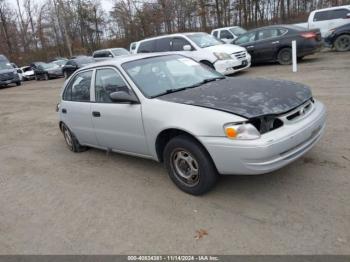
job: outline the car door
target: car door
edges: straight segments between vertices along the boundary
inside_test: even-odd
[[[87,70],[79,73],[72,78],[67,85],[63,93],[60,109],[61,120],[64,122],[77,138],[81,145],[86,145],[97,146],[97,141],[94,128],[92,124],[91,107],[91,89],[93,70]]]
[[[265,29],[257,31],[256,38],[256,40],[254,44],[255,48],[255,61],[258,62],[265,62],[274,60],[275,58],[281,42],[281,38],[280,29],[276,28],[268,28],[270,29]],[[287,33],[284,29],[283,34]]]
[[[113,102],[110,97],[110,94],[117,91],[133,92],[125,81],[118,70],[112,67],[106,67],[97,69],[95,75],[94,91],[95,101],[92,105],[91,111],[92,115],[92,121],[99,146],[106,149],[110,149],[114,151],[130,153],[145,156],[149,154],[144,131],[141,109],[141,104],[119,103]]]

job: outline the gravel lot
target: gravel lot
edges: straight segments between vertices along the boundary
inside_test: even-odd
[[[294,80],[311,86],[315,97],[323,101],[328,108],[328,126],[324,137],[307,155],[283,169],[266,175],[254,176],[235,176],[223,177],[213,191],[203,197],[193,197],[178,190],[171,182],[161,164],[152,161],[116,154],[110,154],[94,149],[77,155],[68,151],[57,125],[56,105],[63,80],[25,82],[22,86],[0,89],[0,254],[190,254],[350,254],[350,130],[349,126],[350,104],[350,53],[337,53],[325,52],[305,59],[299,66],[299,73],[291,73],[291,66],[267,65],[255,67],[238,75],[245,76],[258,76]],[[196,241],[196,230],[205,229],[208,234]]]

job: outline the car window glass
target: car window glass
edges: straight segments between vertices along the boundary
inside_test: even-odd
[[[329,12],[330,11],[319,11],[321,12],[317,12],[315,13],[313,21],[321,21],[328,20]]]
[[[214,31],[213,34],[214,37],[218,37],[218,31]]]
[[[337,10],[332,10],[330,11],[328,16],[330,20],[333,19],[342,19],[347,18],[347,14],[350,13],[350,10],[346,9],[335,9]]]
[[[255,41],[255,37],[256,33],[254,32],[250,33],[248,33],[244,35],[243,35],[236,40],[235,43],[238,44],[243,44]]]
[[[191,45],[188,41],[183,38],[177,37],[179,38],[173,38],[171,42],[172,49],[170,50],[175,51],[184,51],[183,47],[186,45],[190,45],[191,47]]]
[[[63,100],[73,101],[80,102],[86,102],[90,101],[90,90],[92,74],[92,71],[88,71],[77,74],[66,89],[64,93]]]
[[[161,38],[156,40],[156,51],[159,52],[164,52],[171,51],[170,42],[171,42],[171,38]]]
[[[233,35],[227,30],[221,30],[220,37],[220,39],[233,39]]]
[[[264,29],[266,30],[262,30],[258,32],[257,40],[264,40],[272,38],[279,36],[279,30],[277,29]]]
[[[154,52],[154,47],[155,41],[153,40],[149,40],[151,41],[145,41],[140,43],[139,46],[138,51],[136,52],[141,53],[147,53]]]
[[[126,84],[119,73],[112,69],[100,69],[96,71],[95,90],[95,98],[96,102],[105,103],[112,103],[110,96],[111,93],[119,91],[124,91],[129,93],[129,90]]]

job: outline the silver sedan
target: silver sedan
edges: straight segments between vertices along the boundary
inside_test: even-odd
[[[220,175],[237,174],[260,174],[270,172],[289,164],[312,148],[322,135],[325,125],[325,106],[313,97],[309,88],[303,85],[287,81],[240,77],[228,78],[207,67],[181,55],[157,54],[145,54],[124,57],[90,65],[75,72],[65,83],[58,108],[59,116],[59,125],[69,149],[75,152],[81,152],[90,147],[147,158],[164,163],[171,179],[181,190],[194,195],[203,194],[212,188]]]

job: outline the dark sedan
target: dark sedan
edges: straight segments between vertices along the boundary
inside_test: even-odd
[[[330,30],[330,34],[325,38],[325,42],[330,46],[335,48],[335,50],[341,52],[346,51],[350,51],[350,23],[344,25]]]
[[[62,71],[62,69],[57,65],[53,63],[36,62],[36,63],[31,64],[32,69],[33,68],[36,80],[42,80],[40,79],[48,80],[52,78],[56,78],[61,77],[63,76]]]
[[[80,68],[81,68],[88,64],[96,62],[92,57],[86,56],[78,56],[67,61],[63,68],[62,68],[64,76],[66,79],[77,70]]]
[[[319,29],[311,30],[296,26],[288,25],[274,25],[276,26],[271,26],[254,29],[242,35],[233,42],[236,44],[245,47],[252,57],[252,63],[277,62],[283,65],[292,63],[292,41],[297,40],[297,55],[298,59],[301,59],[305,56],[310,55],[318,51],[322,45],[322,39]]]

